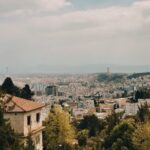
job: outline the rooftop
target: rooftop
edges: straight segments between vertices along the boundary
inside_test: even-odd
[[[9,95],[5,95],[4,99],[5,103],[5,109],[7,113],[14,112],[27,112],[42,108],[46,105],[39,103],[29,100],[13,96]]]

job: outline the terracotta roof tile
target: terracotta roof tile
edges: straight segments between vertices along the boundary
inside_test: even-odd
[[[13,96],[12,95],[10,102],[9,101],[6,105],[11,109],[9,109],[5,112],[27,112],[42,108],[43,107],[46,105],[32,101],[17,97]],[[13,106],[12,104],[13,102]]]

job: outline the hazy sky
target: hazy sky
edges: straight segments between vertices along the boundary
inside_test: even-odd
[[[111,64],[134,65],[150,65],[150,0],[0,0],[0,69],[2,70],[7,66],[14,71],[18,71],[22,67],[24,71],[31,67],[42,65],[65,66],[70,66],[94,64]]]

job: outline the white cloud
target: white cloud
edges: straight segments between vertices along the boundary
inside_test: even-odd
[[[40,8],[40,10],[56,10],[66,5],[66,1],[54,0],[51,1],[45,0],[46,1],[38,0],[39,3],[29,4],[31,2],[28,1],[29,8],[33,14],[23,15],[25,12],[24,10],[28,8],[26,2],[26,7],[24,6],[22,13],[15,14],[15,13],[8,17],[4,18],[0,22],[0,50],[2,58],[6,55],[11,58],[13,54],[15,57],[15,63],[20,64],[20,60],[25,63],[27,58],[29,64],[45,63],[56,64],[75,64],[110,63],[147,64],[149,63],[150,47],[149,43],[150,33],[150,1],[138,1],[128,6],[113,6],[105,8],[84,10],[78,11],[73,11],[65,13],[51,14],[34,15],[34,8]]]
[[[79,34],[84,35],[87,40],[87,35],[94,37],[93,41],[94,40],[98,37],[96,36],[103,38],[103,37],[107,38],[107,37],[115,35],[116,36],[130,35],[132,33],[138,33],[145,30],[150,24],[150,1],[145,1],[139,2],[140,1],[136,2],[132,5],[127,7],[119,6],[100,9],[96,9],[72,12],[59,15],[49,16],[44,16],[35,18],[31,18],[30,23],[32,27],[34,26],[33,30],[31,30],[40,34],[44,34],[48,36],[59,38],[64,36],[64,37],[68,36],[73,38],[77,35],[77,39]],[[90,36],[89,39],[91,39]]]
[[[8,14],[10,15],[11,13],[16,14],[21,14],[22,16],[22,13],[30,13],[28,14],[32,13],[32,14],[37,12],[50,11],[50,12],[53,11],[60,10],[58,9],[62,8],[67,5],[72,4],[66,0],[0,0],[0,14],[4,15],[4,14],[8,15]]]
[[[68,5],[72,4],[65,0],[37,0],[35,3],[37,2],[38,6],[43,8],[44,9],[48,10],[53,11],[57,10],[67,5]]]
[[[44,35],[54,36],[53,35],[60,36],[65,34],[66,35],[70,32],[73,36],[79,33],[84,34],[100,35],[105,36],[119,33],[121,32],[126,34],[131,31],[136,32],[143,30],[145,30],[145,26],[147,27],[150,23],[150,1],[139,1],[134,3],[133,4],[133,5],[127,7],[119,6],[108,7],[108,8],[95,9],[80,11],[74,11],[72,12],[55,15],[50,15],[34,16],[34,15],[21,18],[24,15],[21,15],[19,19],[13,21],[13,20],[6,22],[12,24],[13,24],[13,26],[25,32],[31,31],[32,32]],[[45,7],[46,9],[53,10],[57,8],[59,8],[65,5],[66,1],[64,0],[37,0],[38,2],[39,3],[35,3],[42,8]],[[30,2],[28,0],[28,6]]]

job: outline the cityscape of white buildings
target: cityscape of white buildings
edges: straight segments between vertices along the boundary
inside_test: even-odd
[[[118,113],[122,113],[124,118],[136,115],[140,106],[146,103],[150,106],[150,99],[140,99],[136,102],[131,102],[131,99],[135,99],[135,94],[139,89],[143,88],[150,89],[150,75],[146,75],[142,77],[134,78],[131,79],[126,76],[123,80],[117,81],[113,80],[108,82],[103,81],[103,82],[98,81],[97,74],[87,74],[83,75],[17,75],[11,77],[15,85],[21,88],[26,84],[30,86],[34,94],[31,101],[15,97],[11,97],[10,95],[6,95],[4,99],[8,102],[7,105],[7,110],[5,114],[5,118],[10,120],[11,125],[14,130],[22,136],[24,140],[30,131],[35,142],[35,145],[38,150],[43,150],[42,139],[42,132],[43,128],[42,123],[47,117],[52,106],[58,105],[70,113],[70,121],[80,120],[84,118],[84,116],[94,114],[100,119],[104,119],[110,115],[114,112]],[[0,85],[6,77],[1,75],[0,78]],[[20,126],[16,125],[19,120]],[[109,69],[108,71],[109,73],[108,75],[110,75]]]
[[[85,115],[93,113],[97,115],[100,118],[105,118],[114,111],[119,112],[125,112],[126,115],[135,115],[138,110],[139,103],[132,104],[129,102],[129,98],[134,97],[135,91],[142,87],[150,88],[150,76],[148,75],[143,77],[128,79],[130,78],[126,78],[120,82],[110,81],[112,82],[99,82],[97,79],[97,74],[89,74],[79,75],[71,74],[59,75],[55,74],[53,75],[20,75],[12,76],[13,81],[18,87],[22,87],[26,84],[30,85],[31,89],[34,93],[33,100],[42,103],[46,105],[46,106],[43,110],[42,116],[43,120],[46,118],[49,111],[52,105],[57,104],[61,105],[65,109],[69,110],[70,114],[71,114],[72,118],[76,118],[81,119]],[[0,76],[0,82],[3,83],[5,76]]]

